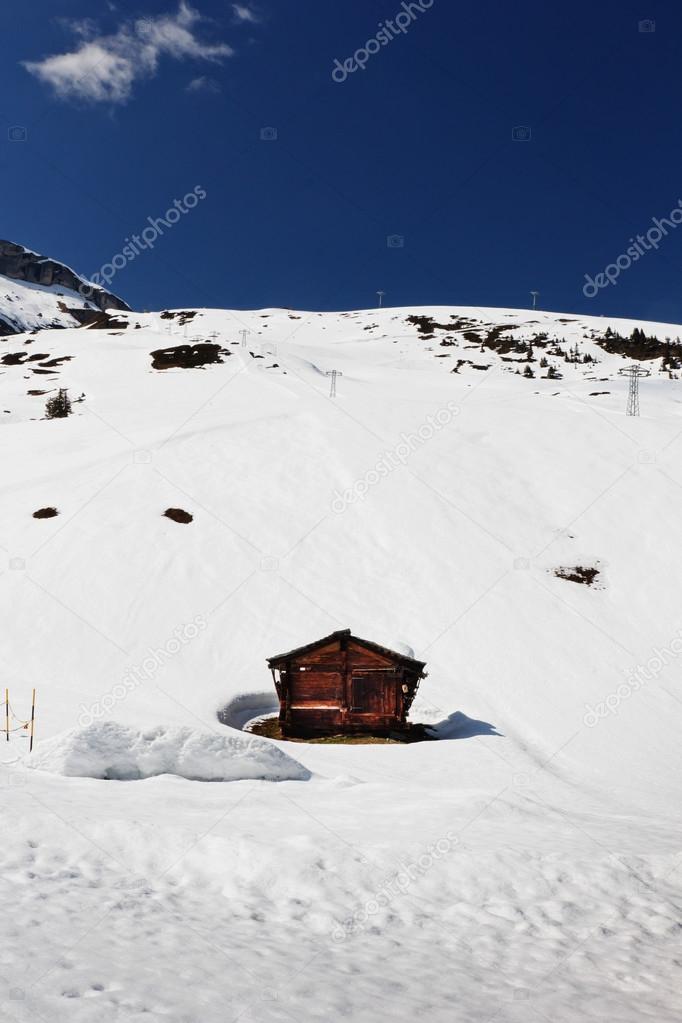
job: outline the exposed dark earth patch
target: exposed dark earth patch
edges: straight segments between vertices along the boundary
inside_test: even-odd
[[[321,737],[296,738],[283,736],[278,716],[273,715],[257,719],[247,724],[244,731],[271,739],[317,744],[343,744],[347,745],[386,744],[405,744],[437,740],[438,736],[429,726],[418,723],[408,724],[403,731],[387,736],[339,734]]]
[[[29,355],[26,351],[8,353],[2,357],[1,361],[3,365],[10,366],[21,365],[28,361],[41,361],[49,358],[49,353],[37,353]]]
[[[55,517],[59,514],[58,509],[54,507],[45,507],[35,511],[33,514],[33,518],[40,519],[45,519]]]
[[[407,322],[416,327],[418,332],[423,340],[429,340],[435,337],[435,330],[445,331],[449,334],[456,330],[463,331],[463,338],[474,345],[495,351],[502,355],[512,352],[522,353],[528,351],[529,343],[505,337],[505,332],[516,330],[518,325],[498,325],[490,327],[470,320],[454,318],[453,322],[445,323],[438,323],[431,317],[424,315],[408,315]],[[539,340],[537,343],[541,346],[545,343]]]
[[[575,566],[573,567],[559,567],[554,570],[554,575],[558,578],[568,581],[589,586],[593,586],[600,573],[598,568],[593,567]]]
[[[8,366],[25,365],[36,362],[40,364],[44,369],[61,366],[64,362],[71,361],[74,356],[67,356],[50,358],[49,353],[29,353],[24,351],[5,354],[0,361],[2,364]]]
[[[102,312],[95,310],[69,308],[68,312],[81,326],[85,326],[94,329],[117,330],[124,330],[128,329],[130,325],[128,320],[124,320],[111,315],[106,312]]]
[[[454,373],[459,373],[460,368],[465,365],[469,366],[473,369],[485,371],[491,367],[489,365],[473,363],[471,360],[458,359],[457,363],[451,372]]]
[[[40,362],[40,366],[45,369],[60,366],[65,362],[72,361],[73,356],[66,356],[62,357],[55,357],[44,362]],[[37,361],[37,356],[31,356],[31,361]]]
[[[225,360],[221,357],[231,355],[230,351],[222,348],[217,344],[203,342],[192,345],[187,344],[151,351],[153,369],[162,370],[173,368],[199,368],[205,365],[221,363]]]
[[[185,510],[178,508],[169,508],[164,512],[164,516],[176,522],[176,523],[187,524],[193,522],[193,516]]]
[[[160,314],[160,318],[169,320],[178,319],[179,324],[183,325],[192,320],[197,315],[197,311],[180,310],[174,311],[170,311],[166,310]]]

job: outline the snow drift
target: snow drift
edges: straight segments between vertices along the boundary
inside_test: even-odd
[[[186,727],[165,728],[159,727],[139,731],[112,721],[108,721],[63,733],[45,741],[26,763],[31,768],[62,775],[112,780],[136,780],[164,774],[172,774],[196,781],[232,781],[248,779],[275,781],[308,779],[311,773],[294,759],[272,744],[260,739],[198,732]]]
[[[243,730],[248,722],[254,719],[272,714],[279,711],[279,703],[274,690],[240,694],[230,700],[218,713],[217,717],[222,724],[235,729]]]

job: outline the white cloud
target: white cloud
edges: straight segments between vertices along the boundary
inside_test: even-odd
[[[93,19],[87,17],[80,19],[75,19],[62,16],[54,17],[54,22],[74,34],[84,38],[89,38],[97,34],[97,26]]]
[[[218,93],[221,91],[219,83],[207,76],[201,76],[191,80],[186,87],[186,91],[192,93]]]
[[[181,0],[177,14],[143,18],[121,26],[115,34],[95,36],[84,40],[72,51],[33,62],[24,62],[24,67],[32,74],[53,88],[61,99],[76,99],[92,102],[124,103],[130,99],[135,81],[156,75],[160,61],[163,56],[178,60],[191,59],[219,62],[234,53],[232,48],[224,43],[204,43],[197,37],[196,28],[203,18],[186,0]],[[79,24],[75,31],[82,36],[82,29]]]
[[[232,4],[232,9],[236,20],[240,22],[245,22],[256,23],[260,20],[252,8],[246,5],[238,3]]]

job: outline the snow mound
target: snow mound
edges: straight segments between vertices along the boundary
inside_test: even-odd
[[[416,655],[413,647],[408,643],[401,641],[396,641],[390,648],[395,652],[414,659]]]
[[[308,779],[311,773],[297,761],[269,742],[258,738],[204,733],[185,727],[157,727],[141,731],[108,721],[65,732],[43,742],[27,761],[27,767],[62,775],[114,780],[136,780],[164,774],[172,774],[192,780],[205,781],[229,781],[252,779],[275,781]]]
[[[400,635],[395,635],[379,626],[372,629],[366,628],[362,628],[358,631],[353,630],[354,634],[367,637],[371,636],[374,641],[388,649],[396,653],[412,658],[416,658],[415,648]]]
[[[272,690],[240,694],[230,700],[218,713],[218,720],[223,724],[238,730],[244,730],[247,723],[257,718],[265,717],[276,713],[279,709],[279,702],[273,688]]]

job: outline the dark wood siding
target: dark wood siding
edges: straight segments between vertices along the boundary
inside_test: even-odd
[[[295,735],[365,732],[384,734],[402,727],[422,673],[423,664],[372,644],[365,644],[345,630],[329,637],[318,645],[314,644],[270,660],[271,668],[282,673],[277,681],[280,698],[280,717],[284,734]]]
[[[351,667],[381,668],[386,668],[390,669],[394,667],[394,662],[389,658],[378,653],[351,642],[349,645],[349,660]]]
[[[393,712],[391,693],[386,690],[393,689],[384,671],[353,670],[351,676],[351,712],[362,714],[385,715]]]
[[[341,673],[337,670],[320,671],[316,666],[308,670],[293,669],[291,679],[291,704],[310,703],[329,703],[341,706],[344,694],[343,679]]]

